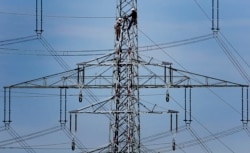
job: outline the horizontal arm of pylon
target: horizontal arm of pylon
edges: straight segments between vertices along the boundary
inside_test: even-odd
[[[169,111],[142,111],[138,112],[128,111],[70,111],[70,113],[77,114],[169,114]]]
[[[136,63],[136,65],[140,66],[141,70],[143,69],[144,73],[141,73],[140,76],[136,76],[139,80],[139,84],[132,85],[137,88],[167,88],[165,87],[174,88],[187,88],[222,87],[248,87],[248,85],[241,84],[212,77],[195,73],[177,69],[159,64],[141,63]],[[87,74],[83,76],[79,76],[79,74],[84,68],[78,68],[67,71],[46,76],[35,79],[4,87],[5,88],[70,88],[74,89],[83,88],[114,88],[116,84],[112,84],[113,78],[112,70],[103,74],[97,74],[95,75],[91,74]],[[114,63],[110,63],[92,64],[88,65],[88,64],[84,66],[90,66],[100,67],[102,66],[110,70]],[[84,79],[84,82],[79,82],[78,80],[79,78]],[[155,68],[158,68],[158,71],[154,71]]]

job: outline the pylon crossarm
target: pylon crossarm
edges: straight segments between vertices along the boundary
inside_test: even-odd
[[[230,81],[220,79],[213,77],[195,73],[187,71],[171,68],[172,70],[173,75],[172,77],[173,83],[171,84],[171,88],[189,88],[214,87],[249,87],[248,85],[237,83]],[[183,78],[186,80],[176,79],[178,78]]]
[[[35,79],[4,87],[5,88],[73,88],[77,89],[81,87],[82,88],[114,88],[112,73],[112,67],[116,63],[108,62],[110,63],[92,64],[84,64],[84,67],[71,70],[42,77]],[[136,63],[144,69],[140,69],[140,76],[138,76],[141,82],[137,85],[139,89],[140,88],[164,88],[167,86],[171,88],[187,88],[216,87],[250,87],[247,85],[233,82],[220,79],[217,78],[199,74],[181,70],[170,67],[164,67],[163,65],[155,63],[151,64],[145,63]],[[102,67],[102,71],[94,75],[90,73],[94,67],[98,68]],[[85,70],[85,65],[89,68]],[[84,70],[86,74],[82,74]],[[128,66],[129,64],[123,64]],[[78,81],[83,80],[85,81]]]
[[[103,106],[109,102],[115,97],[113,96],[105,100],[98,102],[95,103],[84,107],[80,108],[76,110],[72,110],[68,113],[73,113],[73,114],[77,113],[81,113],[86,111],[97,112],[98,112],[99,109],[103,109]],[[90,109],[92,110],[89,110]]]
[[[77,69],[73,69],[71,70],[46,76],[31,80],[23,82],[8,86],[3,87],[6,88],[58,88],[67,87],[65,86],[72,88],[76,88],[78,87],[76,83],[72,84],[74,82],[76,74],[77,74]]]
[[[70,113],[75,114],[167,114],[170,112],[168,111],[142,111],[138,112],[128,111],[111,111],[113,110],[107,111],[87,111],[81,110],[83,111],[70,111]]]

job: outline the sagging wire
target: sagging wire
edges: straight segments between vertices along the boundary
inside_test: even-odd
[[[23,140],[21,136],[11,127],[9,126],[8,130],[7,130],[10,135],[14,138],[17,143],[19,143],[24,150],[29,153],[35,153],[35,150],[24,141],[26,140]]]
[[[240,58],[247,66],[249,69],[250,67],[250,66],[248,62],[241,56],[237,50],[230,42],[220,31],[220,35],[224,38],[227,43],[228,45],[229,43],[229,45],[233,50]]]
[[[208,147],[204,141],[203,143],[203,141],[198,135],[195,131],[195,130],[190,127],[189,126],[188,130],[193,137],[197,140],[203,150],[208,153],[212,153],[212,152]]]
[[[32,35],[30,36],[22,37],[10,39],[6,40],[0,41],[0,46],[12,45],[13,44],[21,43],[30,41],[37,40],[37,39],[36,35]]]
[[[104,55],[106,54],[96,53],[97,52],[102,52],[113,51],[113,49],[95,50],[69,51],[55,51],[57,53],[53,55],[52,54],[40,53],[39,54],[38,50],[23,50],[12,48],[0,48],[0,49],[4,50],[19,51],[23,51],[19,53],[11,53],[4,51],[1,52],[1,54],[14,54],[18,55],[43,56],[99,56]],[[140,53],[141,52],[151,51],[169,48],[177,47],[194,43],[197,43],[201,41],[205,41],[213,38],[213,35],[211,34],[206,34],[208,35],[204,35],[196,37],[185,39],[184,40],[176,41],[165,43],[138,47]],[[84,52],[92,52],[88,54],[87,54]],[[35,38],[33,39],[38,39],[36,38]],[[68,52],[69,52],[71,53],[69,54]],[[1,43],[0,45],[1,47]],[[160,45],[160,49],[159,47]],[[72,54],[73,53],[75,54]]]
[[[169,131],[159,133],[152,135],[142,138],[142,143],[146,144],[145,143],[153,142],[153,141],[168,137],[172,136],[172,132],[171,130],[167,130]],[[184,125],[180,127],[178,127],[178,132],[182,132],[186,130],[186,126]]]
[[[23,49],[13,48],[1,47],[0,49],[1,50],[0,54],[20,55],[35,56],[54,56],[49,53],[45,53],[45,50],[37,49]],[[113,49],[108,49],[98,50],[94,49],[96,50],[57,50],[57,56],[91,56],[100,56],[105,54],[102,52],[113,51]],[[1,45],[1,43],[0,42],[0,47]]]
[[[167,53],[164,49],[165,48],[160,47],[162,46],[157,45],[157,43],[152,40],[148,35],[138,28],[139,31],[148,39],[156,46],[157,46],[157,48],[163,52],[165,54],[176,63],[178,64],[176,65],[178,65],[185,70],[186,70],[180,63]],[[211,34],[208,36],[213,36]]]
[[[38,138],[42,136],[48,135],[59,131],[61,130],[61,127],[60,126],[56,126],[51,128],[50,128],[40,131],[28,134],[29,135],[18,136],[24,141],[33,139]],[[5,146],[6,146],[17,143],[16,138],[12,138],[14,139],[11,139],[0,141],[0,147]],[[6,130],[8,130],[7,128]]]
[[[43,17],[52,18],[56,18],[71,19],[113,19],[116,17],[106,16],[74,16],[58,15],[43,15]],[[12,15],[21,16],[36,16],[35,14],[27,13],[20,13],[14,12],[0,11],[0,14]]]
[[[203,35],[195,37],[190,38],[177,41],[176,41],[165,43],[158,44],[154,43],[154,45],[142,46],[138,48],[139,50],[139,52],[153,51],[156,50],[165,50],[163,49],[178,47],[191,44],[200,42],[208,40],[213,39],[213,34],[205,34],[207,35]],[[144,35],[146,34],[144,33],[143,33]]]
[[[176,145],[178,149],[182,149],[190,147],[197,145],[201,145],[200,142],[204,143],[215,140],[221,138],[229,136],[242,131],[242,126],[239,126],[226,130],[216,133],[212,134],[214,135],[209,135],[204,137],[200,137],[200,139],[199,140],[194,137],[194,139],[193,140],[189,140],[187,141],[181,142],[177,144]],[[168,143],[167,147],[165,142],[164,147],[160,148],[156,148],[159,149],[164,149],[160,151],[163,152],[169,152],[173,151],[172,148],[172,144]],[[231,152],[234,153],[234,151],[230,148],[227,145],[227,149]],[[195,131],[194,134],[195,132],[197,136],[197,134]],[[223,145],[225,146],[224,142]]]
[[[71,143],[71,148],[73,152],[77,147],[80,151],[81,149],[81,152],[88,152],[88,150],[86,146],[85,147],[83,143],[82,145],[82,143],[75,134],[72,133],[71,129],[66,128],[66,125],[63,129],[64,132],[69,139],[72,140]]]
[[[235,56],[234,58],[234,56],[228,47],[225,43],[219,36],[219,35],[216,37],[215,37],[218,44],[226,55],[231,62],[242,77],[247,83],[248,84],[250,84],[250,76],[248,74],[239,62]]]
[[[41,43],[54,58],[58,63],[64,70],[69,70],[71,69],[67,63],[66,65],[66,62],[59,56],[58,56],[56,51],[55,50],[43,36],[42,35],[40,39],[39,39]]]
[[[206,127],[197,119],[192,115],[192,118],[200,125],[209,133],[212,140],[216,140],[220,143],[226,148],[230,151],[232,152],[232,149],[219,139],[221,137],[227,136],[232,134],[230,133],[222,136],[218,136],[218,134],[215,134],[213,133]],[[175,103],[181,108],[184,110],[186,110],[173,98],[172,98]],[[234,129],[236,128],[232,129],[237,132],[235,132],[233,134],[240,131],[238,130],[242,130],[242,129],[241,127],[237,127],[237,129],[236,130]],[[231,128],[230,130],[229,130],[223,132],[231,131]]]

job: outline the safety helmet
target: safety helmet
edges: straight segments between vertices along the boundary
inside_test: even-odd
[[[132,8],[131,11],[135,11],[135,8]]]

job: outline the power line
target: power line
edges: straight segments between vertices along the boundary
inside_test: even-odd
[[[56,18],[71,19],[115,19],[115,17],[107,16],[74,16],[58,15],[43,15],[44,17],[51,18]],[[19,16],[37,16],[34,14],[24,13],[8,12],[4,11],[0,11],[0,14],[12,15]]]
[[[249,69],[250,67],[249,63],[245,60],[243,56],[240,55],[239,51],[237,51],[237,50],[227,38],[220,32],[221,36],[223,37],[233,50],[240,58],[247,66]]]
[[[145,52],[169,48],[178,47],[185,45],[197,43],[199,42],[208,40],[213,38],[213,35],[211,34],[206,34],[208,35],[203,35],[195,37],[185,39],[176,41],[158,44],[143,46],[138,46],[139,52]],[[56,55],[57,56],[97,56],[104,55],[100,52],[109,52],[115,50],[113,49],[102,49],[96,50],[97,49],[93,50],[78,50],[60,51],[56,51],[55,49]],[[0,51],[0,54],[5,54],[24,55],[44,56],[56,56],[54,55],[48,54],[46,53],[42,50],[32,50],[12,48],[0,48],[0,50],[3,50],[2,52]],[[12,52],[7,52],[9,51],[14,51]],[[19,52],[14,52],[17,51]],[[99,52],[101,53],[96,53]]]
[[[35,40],[37,39],[36,35],[33,35],[29,36],[21,37],[10,39],[0,41],[0,46],[12,45],[13,44],[21,43],[30,41]]]
[[[230,50],[228,46],[226,44],[220,37],[221,36],[216,34],[215,38],[217,42],[229,59],[240,74],[245,81],[249,84],[250,84],[250,77],[238,61],[233,55]],[[249,68],[250,68],[249,64],[246,61],[239,53],[226,37],[219,31],[219,32],[233,50],[240,58],[248,67]],[[203,13],[207,18],[210,21],[215,22],[213,21],[212,21],[206,12],[202,7],[197,0],[194,0],[194,1]],[[216,9],[217,15],[217,21],[218,23],[219,22],[219,18],[218,20],[219,14],[218,10],[219,8],[219,0],[217,0],[217,11]],[[217,30],[219,29],[218,25],[217,26]],[[212,28],[214,28],[213,26]],[[214,1],[213,2],[214,4]]]
[[[69,70],[71,69],[67,63],[59,56],[58,56],[56,51],[54,49],[49,43],[42,35],[41,38],[42,39],[39,39],[41,43],[48,51],[54,58],[64,70]]]
[[[212,21],[208,14],[206,12],[197,0],[194,0],[194,1],[199,8],[203,13],[209,21]]]
[[[220,143],[226,148],[232,152],[232,149],[219,139],[219,136],[216,136],[219,134],[215,134],[213,133],[204,125],[196,118],[192,115],[192,119],[193,117],[195,121],[204,129],[209,133],[211,138],[213,138],[213,140],[216,140]],[[180,105],[179,102],[177,102],[173,97],[172,99],[180,108],[184,110],[183,106]],[[237,127],[238,130],[240,127]],[[234,127],[233,129],[235,129]],[[224,130],[223,132],[225,132]]]
[[[35,153],[35,150],[25,142],[25,140],[20,136],[19,135],[13,128],[9,126],[7,131],[8,131],[9,134],[14,138],[15,142],[19,143],[23,149],[29,153]]]
[[[47,47],[51,45],[49,44],[44,43],[46,44],[44,45],[49,45],[45,47],[46,48],[50,48],[48,49],[51,53],[52,52],[51,54],[50,52],[51,56],[55,56],[56,57],[61,56],[57,54],[59,53],[54,53],[56,52],[53,48],[49,47]],[[189,42],[189,41],[185,42],[184,41],[181,45],[198,42],[205,40],[211,39],[209,38],[203,38],[199,40],[193,40]],[[97,100],[96,95],[92,94],[92,92],[91,91],[87,91],[88,94],[92,96],[94,96],[90,98],[92,99],[87,101],[93,101],[91,102],[95,101],[98,101],[98,98]],[[57,62],[65,69],[67,69],[67,65],[64,65],[64,61],[59,59],[56,59]],[[173,47],[174,46],[174,47],[177,46],[181,46],[179,45],[181,44],[174,44],[176,45],[169,46],[164,46],[167,48]],[[159,49],[159,46],[161,46],[156,44],[155,47],[156,45],[156,49]],[[152,49],[150,50],[144,50],[147,51],[151,51]],[[160,48],[161,49],[164,47]],[[202,141],[201,139],[200,141]]]
[[[242,77],[247,83],[248,84],[250,84],[250,76],[248,74],[241,65],[237,59],[237,58],[234,57],[234,56],[228,47],[225,43],[219,36],[218,34],[218,37],[215,37],[217,42],[221,48],[222,50],[226,55],[231,62]]]
[[[193,137],[197,140],[201,147],[205,152],[210,153],[212,152],[208,147],[201,139],[195,131],[195,130],[190,127],[189,129],[188,127],[188,130]]]

